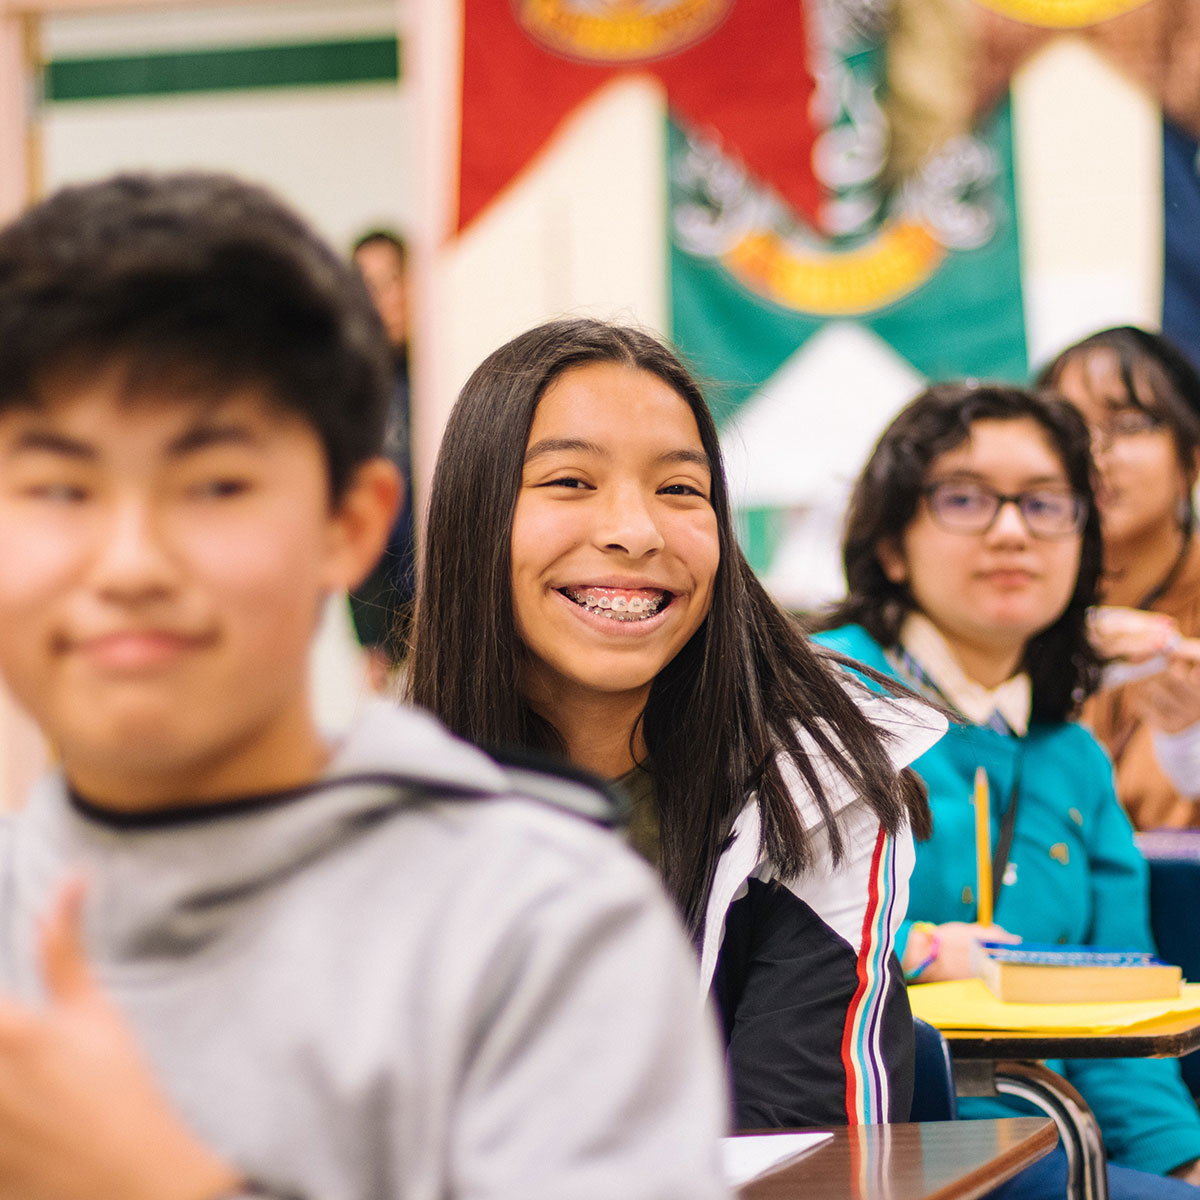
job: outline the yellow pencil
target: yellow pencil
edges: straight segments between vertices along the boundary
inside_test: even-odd
[[[977,768],[974,779],[973,802],[975,809],[976,852],[977,858],[977,920],[980,925],[989,926],[993,920],[992,871],[989,788],[986,772],[982,766]]]

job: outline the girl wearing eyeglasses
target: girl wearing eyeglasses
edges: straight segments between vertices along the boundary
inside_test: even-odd
[[[1200,378],[1178,350],[1162,336],[1129,326],[1103,330],[1064,350],[1042,373],[1042,381],[1075,405],[1089,425],[1100,482],[1097,499],[1104,541],[1105,570],[1100,589],[1105,604],[1164,614],[1147,632],[1168,644],[1168,652],[1153,659],[1160,670],[1103,691],[1086,705],[1083,716],[1114,759],[1119,797],[1137,828],[1200,826],[1200,644],[1192,640],[1200,634],[1200,544],[1192,495],[1200,459]]]
[[[1070,718],[1100,676],[1085,624],[1101,570],[1101,532],[1092,497],[1088,430],[1073,407],[1008,387],[943,384],[931,387],[900,413],[880,439],[853,491],[843,549],[849,593],[818,640],[942,702],[963,721],[913,765],[928,786],[934,821],[932,838],[918,846],[901,959],[910,981],[969,977],[971,944],[982,939],[1150,948],[1145,869],[1114,793],[1110,762],[1091,734]],[[1111,1159],[1137,1172],[1114,1171],[1114,1195],[1196,1195],[1179,1180],[1141,1176],[1193,1171],[1200,1149],[1200,1120],[1173,1061],[1093,1060],[1054,1064],[1082,1093],[1097,1115]],[[979,925],[972,784],[978,766],[986,770],[991,798],[995,925]],[[1004,1115],[1005,1101],[964,1101],[964,1115]],[[1025,1176],[1015,1190],[1023,1197],[1042,1194]]]

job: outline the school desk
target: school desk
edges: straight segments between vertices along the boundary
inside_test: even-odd
[[[1200,900],[1200,829],[1145,831],[1136,835],[1137,844],[1147,859],[1150,879],[1150,913],[1152,934],[1161,959],[1182,967],[1185,978],[1200,980],[1200,931],[1195,916]],[[1194,1096],[1200,1096],[1200,1053],[1193,1053],[1180,1061],[1183,1076]]]
[[[1055,1121],[1068,1159],[1069,1197],[1073,1200],[1108,1200],[1107,1174],[1102,1139],[1094,1117],[1084,1100],[1066,1079],[1040,1064],[1045,1059],[1115,1057],[1177,1057],[1200,1047],[1200,1011],[1194,1010],[1127,1027],[1096,1030],[984,1030],[942,1029],[951,1053],[957,1092],[964,1096],[1012,1095],[1031,1101]]]
[[[1052,1151],[1058,1138],[1053,1122],[1037,1116],[1007,1119],[854,1126],[835,1129],[833,1139],[777,1172],[749,1183],[738,1194],[740,1200],[906,1200],[975,1200]]]

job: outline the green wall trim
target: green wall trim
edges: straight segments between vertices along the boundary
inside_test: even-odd
[[[400,77],[400,46],[395,36],[378,39],[245,47],[98,58],[60,59],[47,64],[43,78],[43,100],[52,103],[250,89],[280,88],[397,81]]]

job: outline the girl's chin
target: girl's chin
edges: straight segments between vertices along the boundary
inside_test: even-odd
[[[1106,550],[1117,550],[1134,555],[1157,539],[1174,535],[1179,528],[1174,512],[1161,520],[1142,520],[1125,511],[1120,504],[1100,508],[1101,533]]]
[[[1061,614],[1060,610],[1048,616],[1043,611],[1036,614],[1003,612],[994,613],[990,625],[996,647],[1009,650],[1014,646],[1022,646],[1055,623]]]

